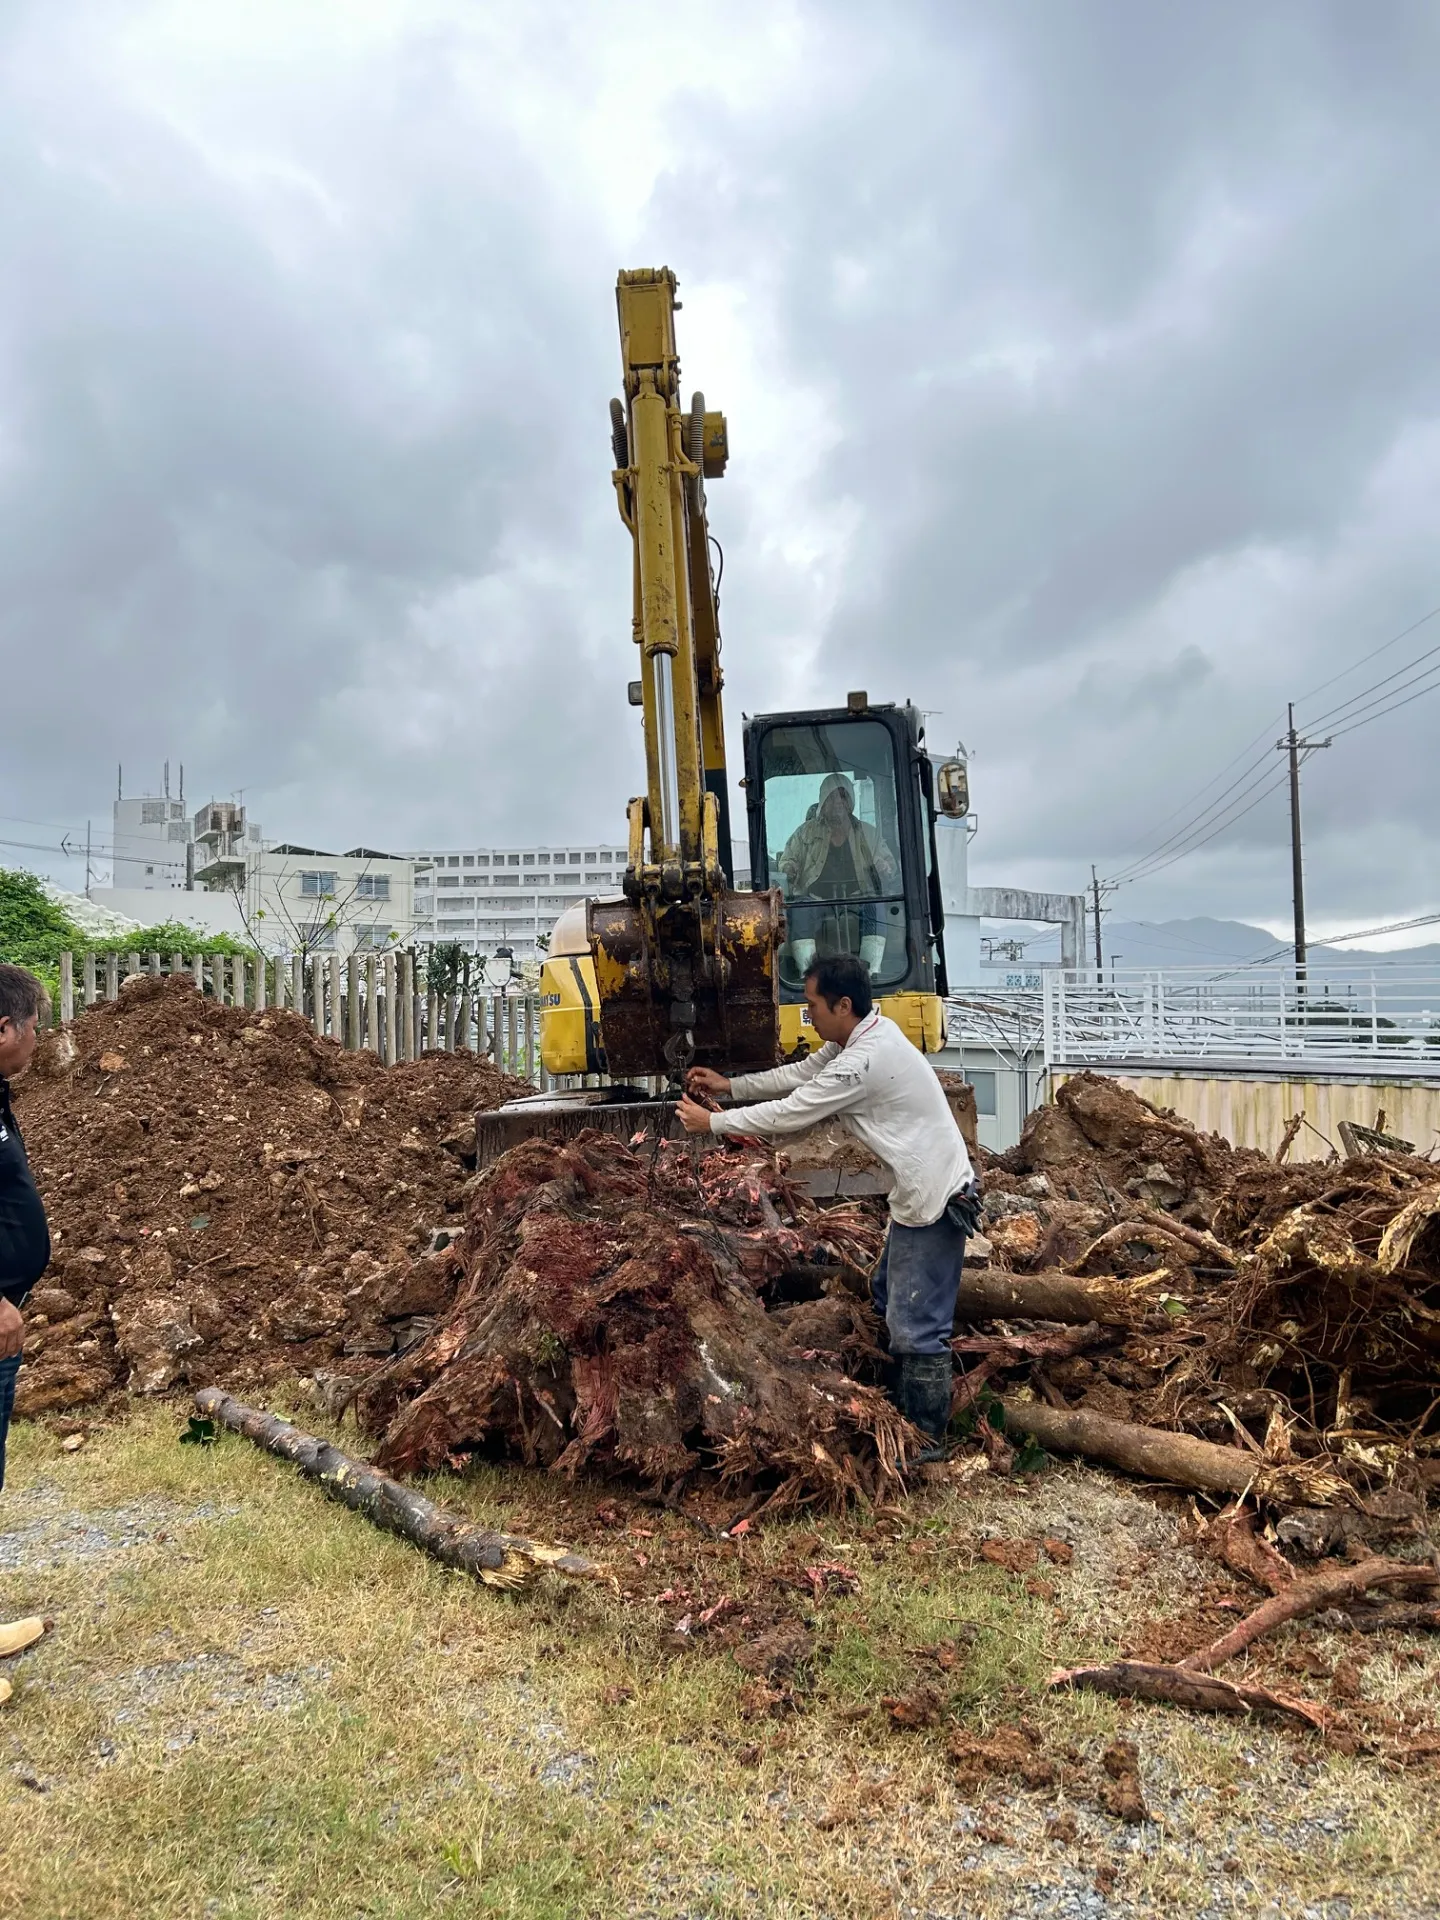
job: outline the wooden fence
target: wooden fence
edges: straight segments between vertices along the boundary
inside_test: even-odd
[[[538,994],[514,991],[440,995],[423,988],[413,953],[392,952],[348,956],[315,954],[277,959],[249,955],[65,953],[60,956],[60,993],[53,1015],[63,1025],[80,1010],[118,997],[126,981],[141,976],[186,976],[200,992],[222,1004],[255,1010],[288,1009],[307,1019],[317,1037],[329,1037],[350,1050],[371,1050],[388,1064],[417,1059],[425,1050],[469,1051],[488,1056],[506,1071],[547,1089],[551,1083],[538,1058]]]

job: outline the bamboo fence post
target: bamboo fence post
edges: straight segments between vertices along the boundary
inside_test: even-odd
[[[459,1029],[457,1035],[457,1046],[461,1049],[468,1051],[472,1050],[472,1036],[471,1032],[472,1014],[472,1000],[468,992],[460,996],[459,1011]]]
[[[202,953],[196,953],[191,959],[191,967],[196,991],[203,995],[205,983],[205,960]]]
[[[324,960],[318,952],[311,956],[310,975],[312,1030],[317,1038],[324,1037],[325,1022],[324,1015]]]
[[[338,951],[329,957],[329,1036],[343,1047],[345,1042],[341,962]]]
[[[82,964],[82,989],[85,1007],[89,1008],[95,1004],[97,996],[96,954],[92,951],[86,951]]]
[[[402,952],[399,957],[399,990],[401,1005],[402,1024],[401,1035],[401,1052],[403,1060],[412,1061],[416,1058],[415,1029],[414,958],[412,952]]]
[[[234,956],[231,963],[232,979],[232,1004],[244,1010],[247,1004],[247,965],[244,956]]]
[[[444,1035],[443,1044],[446,1051],[454,1052],[456,1048],[458,1021],[458,996],[452,992],[446,996],[444,1018]]]
[[[376,984],[375,955],[369,952],[364,959],[364,1045],[367,1050],[379,1054],[379,1017]]]
[[[439,1002],[437,994],[433,988],[428,992],[425,1040],[427,1048],[433,1051],[438,1047]]]
[[[267,960],[263,952],[257,949],[255,957],[256,963],[254,1004],[257,1012],[263,1011],[267,1003]]]
[[[74,993],[73,956],[71,952],[65,951],[59,957],[60,973],[59,1015],[61,1024],[68,1024],[74,1018]]]
[[[118,997],[119,987],[119,955],[115,951],[105,955],[105,984],[104,995],[107,1000],[112,1001]]]
[[[346,958],[346,1019],[345,1044],[348,1050],[359,1051],[361,1046],[360,1013],[359,963],[358,954],[352,953]]]
[[[148,970],[151,976],[159,976],[161,972],[161,957],[159,953],[152,951],[148,956]]]
[[[506,995],[506,1054],[505,1071],[512,1073],[518,1072],[518,1005],[514,996]]]
[[[385,1062],[388,1067],[398,1064],[399,1054],[399,1027],[396,1002],[396,967],[394,951],[387,951],[382,957],[382,966],[384,990]]]
[[[126,955],[126,978],[133,978],[139,975],[141,971],[141,958],[138,952],[131,952]]]
[[[305,971],[303,954],[298,953],[291,957],[291,986],[292,994],[291,1003],[293,1010],[303,1018],[305,1006]]]
[[[183,953],[173,952],[170,957],[170,973],[173,978],[179,975],[186,970]]]

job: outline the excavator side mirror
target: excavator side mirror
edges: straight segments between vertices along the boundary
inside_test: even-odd
[[[937,804],[939,813],[946,818],[963,819],[970,813],[970,802],[968,779],[968,769],[964,761],[950,760],[939,766],[937,784]]]

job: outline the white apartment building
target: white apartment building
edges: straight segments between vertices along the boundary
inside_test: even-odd
[[[429,851],[415,854],[414,938],[418,942],[457,943],[470,952],[485,956],[507,946],[518,960],[536,957],[561,912],[588,897],[618,896],[628,856],[626,848],[614,845],[572,843],[565,847],[474,848],[457,851]]]
[[[245,853],[243,911],[248,938],[268,953],[338,953],[340,957],[408,946],[416,935],[414,923],[414,862],[361,846],[341,854],[286,843]]]

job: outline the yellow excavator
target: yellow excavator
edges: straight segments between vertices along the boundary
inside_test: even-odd
[[[556,922],[541,976],[541,1058],[550,1075],[677,1082],[691,1063],[744,1071],[775,1065],[818,1044],[804,1004],[803,976],[815,955],[845,950],[866,961],[881,1009],[926,1053],[943,1047],[943,915],[935,849],[935,816],[967,814],[966,766],[957,760],[936,764],[926,750],[921,713],[909,704],[874,704],[860,691],[830,709],[746,717],[743,732],[750,889],[736,889],[723,715],[718,588],[707,516],[706,483],[722,477],[729,457],[726,421],[697,391],[683,404],[675,333],[676,277],[661,267],[620,272],[617,289],[624,395],[611,402],[615,499],[633,548],[633,632],[638,672],[628,692],[642,719],[646,791],[630,802],[628,852],[621,899],[588,901]],[[575,1120],[629,1129],[648,1089],[621,1085],[516,1103],[492,1117],[493,1148],[573,1112]]]

